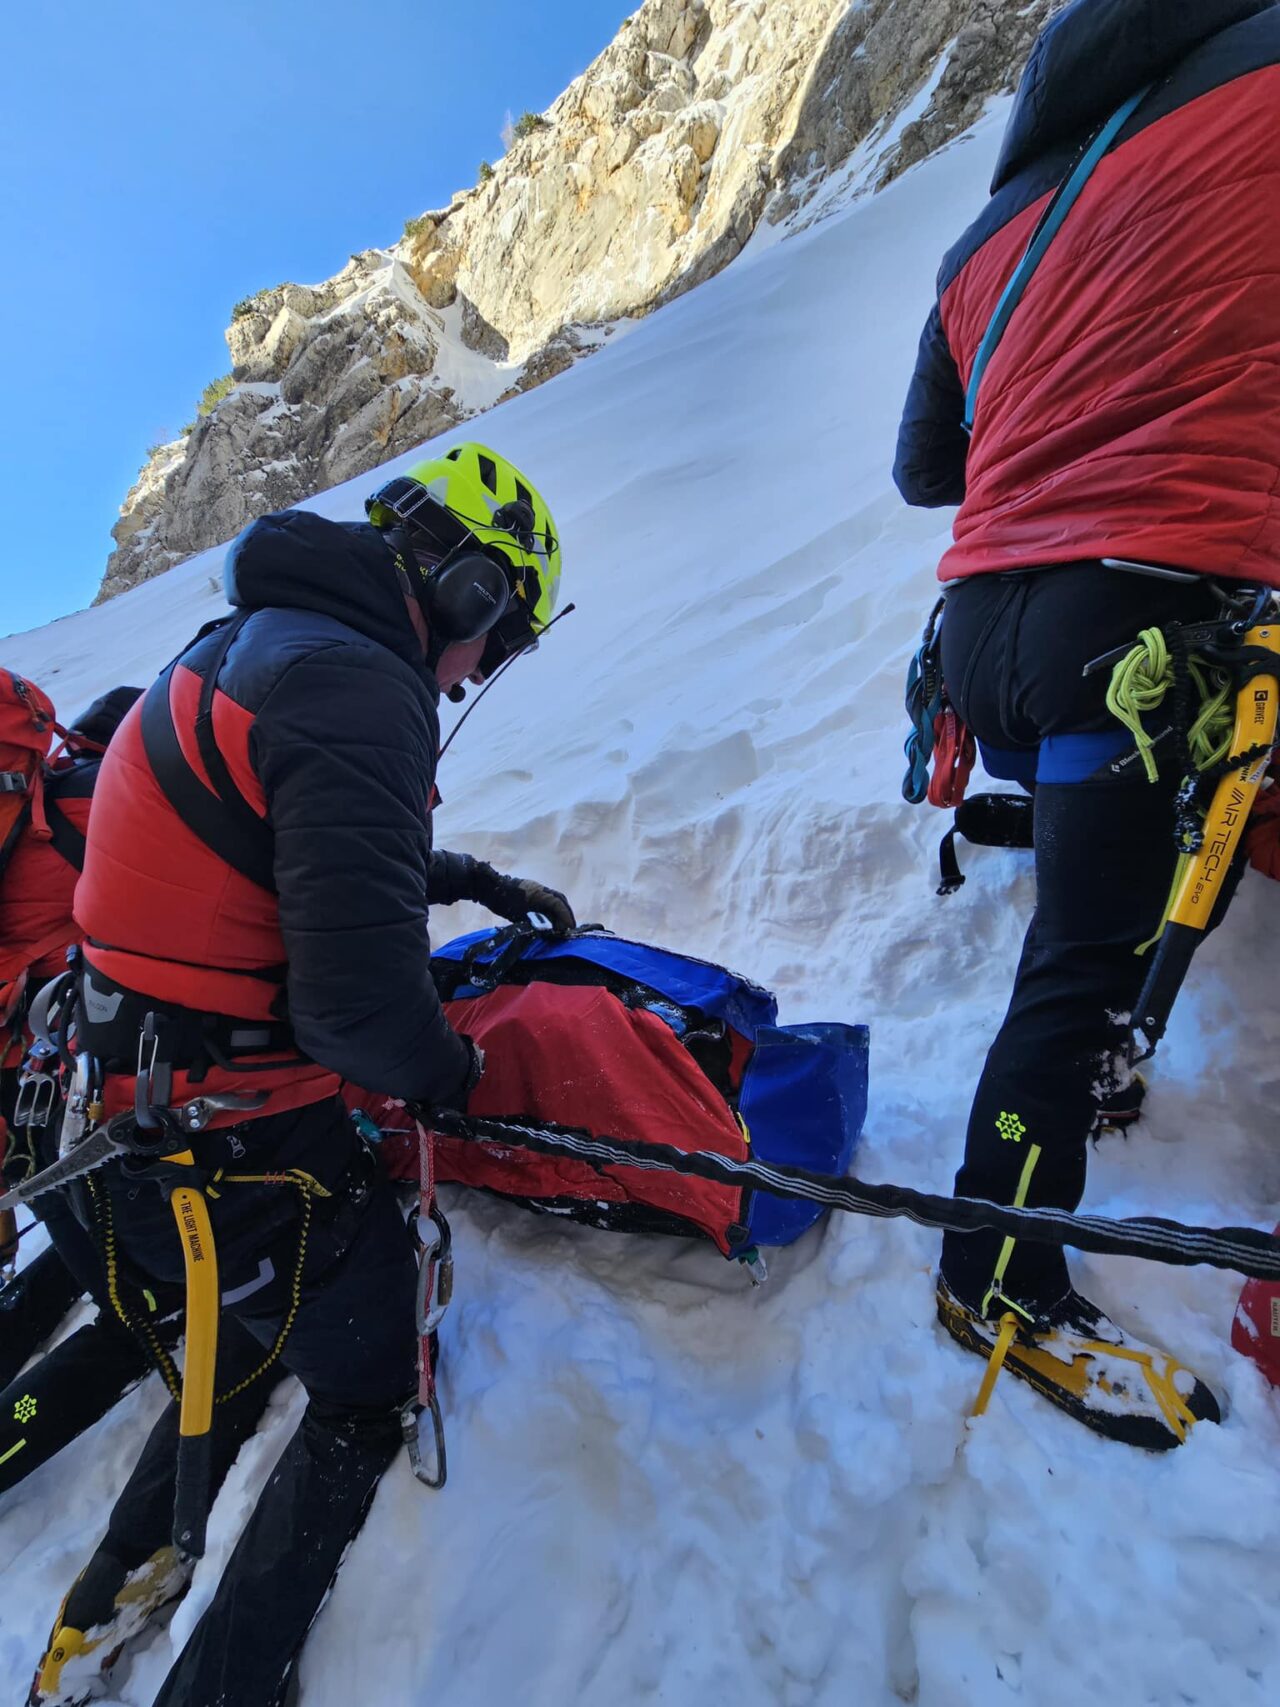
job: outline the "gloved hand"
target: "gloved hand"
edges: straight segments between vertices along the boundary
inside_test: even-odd
[[[472,901],[513,922],[523,920],[530,911],[544,914],[558,933],[567,933],[577,927],[573,909],[563,894],[533,880],[504,875],[487,863],[469,855],[437,849],[431,852],[428,870],[427,898],[430,905],[448,905],[461,901]]]
[[[470,1067],[459,1088],[434,1104],[418,1099],[405,1099],[404,1106],[414,1119],[429,1127],[435,1107],[458,1113],[465,1113],[469,1099],[483,1075],[485,1064],[485,1054],[467,1033],[458,1033],[458,1038],[467,1048],[470,1058]]]
[[[530,879],[504,875],[482,864],[478,869],[474,899],[499,916],[512,921],[522,920],[530,913],[539,913],[547,918],[556,932],[567,933],[576,928],[576,919],[571,904],[562,893]]]

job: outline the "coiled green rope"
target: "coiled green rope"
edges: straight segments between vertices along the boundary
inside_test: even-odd
[[[1114,667],[1106,698],[1107,708],[1132,735],[1149,782],[1157,782],[1159,773],[1153,749],[1154,743],[1143,724],[1143,716],[1159,708],[1176,681],[1174,658],[1162,629],[1151,628],[1141,631],[1138,644]],[[1185,752],[1200,773],[1229,756],[1234,732],[1233,682],[1229,673],[1186,653],[1186,671],[1199,703],[1199,713],[1187,724]],[[1162,918],[1154,935],[1135,949],[1142,956],[1161,938],[1190,857],[1185,851],[1178,858]]]
[[[1157,782],[1159,773],[1153,749],[1154,743],[1143,724],[1143,716],[1159,708],[1175,681],[1174,660],[1162,629],[1151,628],[1141,631],[1138,644],[1114,667],[1106,698],[1107,709],[1130,731],[1150,782]],[[1229,755],[1234,727],[1233,685],[1229,673],[1188,655],[1186,666],[1201,707],[1186,731],[1187,746],[1197,770],[1203,771]]]

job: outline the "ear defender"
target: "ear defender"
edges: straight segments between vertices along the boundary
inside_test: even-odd
[[[425,587],[423,601],[428,622],[434,637],[444,644],[466,643],[483,637],[503,616],[511,600],[511,584],[507,574],[491,557],[473,549],[444,562],[430,574]]]

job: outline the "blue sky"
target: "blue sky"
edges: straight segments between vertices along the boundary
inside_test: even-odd
[[[475,181],[480,160],[499,156],[504,114],[545,108],[612,38],[627,12],[625,0],[418,0],[311,0],[59,1],[9,10],[0,69],[0,290],[4,391],[0,407],[0,510],[6,520],[0,568],[0,634],[24,629],[90,602],[111,546],[109,528],[150,444],[172,436],[192,414],[203,385],[230,368],[223,332],[237,299],[287,279],[314,283],[341,268],[351,252],[395,240],[406,220]]]

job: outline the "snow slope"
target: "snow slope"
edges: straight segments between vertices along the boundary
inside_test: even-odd
[[[460,1706],[736,1702],[738,1707],[1223,1702],[1252,1707],[1280,1700],[1280,1623],[1271,1564],[1280,1548],[1280,1413],[1271,1392],[1226,1343],[1238,1283],[1221,1274],[1079,1258],[1080,1283],[1123,1322],[1178,1349],[1226,1392],[1230,1416],[1164,1462],[1098,1441],[1009,1380],[980,1424],[964,1423],[981,1371],[932,1322],[933,1236],[900,1224],[841,1219],[777,1258],[761,1292],[710,1250],[538,1222],[491,1202],[455,1203],[459,1288],[443,1337],[451,1482],[432,1496],[396,1464],[309,1642],[302,1669],[305,1707],[376,1701]],[[1003,113],[935,160],[793,239],[754,254],[551,384],[498,409],[482,431],[545,484],[566,542],[567,590],[581,609],[477,711],[443,770],[438,839],[565,886],[583,916],[732,963],[781,992],[784,1019],[833,1016],[872,1024],[872,1099],[861,1171],[939,1190],[950,1183],[981,1054],[998,1021],[1033,892],[1025,855],[971,851],[964,891],[937,901],[932,862],[942,816],[900,803],[901,682],[949,519],[906,512],[888,481],[894,428],[939,254],[983,197]],[[1252,876],[1181,1003],[1138,1136],[1104,1145],[1090,1169],[1091,1208],[1272,1224],[1280,1194],[1271,944],[1280,897]],[[152,1382],[3,1506],[0,1669],[29,1676],[60,1595],[96,1537],[161,1396]],[[119,679],[144,680],[218,606],[216,550],[99,609],[4,643],[4,661],[34,674],[67,710]],[[189,1602],[117,1682],[121,1701],[144,1707],[209,1594],[247,1508],[301,1406],[291,1388],[223,1492]],[[355,517],[372,477],[316,500],[326,514]]]

